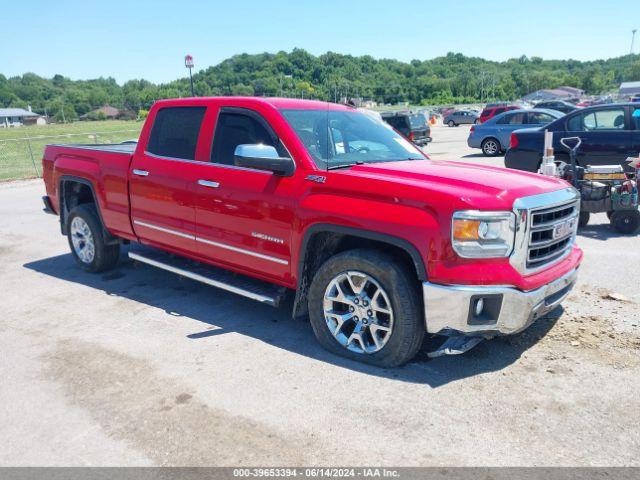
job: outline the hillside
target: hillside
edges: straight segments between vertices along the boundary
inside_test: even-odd
[[[620,82],[640,79],[640,55],[629,55],[612,59],[583,62],[574,60],[544,60],[538,57],[523,57],[497,62],[452,53],[426,61],[414,60],[408,63],[390,59],[376,59],[370,56],[357,57],[329,52],[318,57],[300,49],[289,52],[237,55],[193,75],[196,95],[238,95],[293,96],[334,100],[344,96],[359,96],[380,102],[393,103],[400,101],[429,104],[474,102],[496,99],[513,99],[540,88],[551,88],[563,85],[579,87],[594,95],[617,88]],[[72,80],[60,74],[48,79],[27,72],[23,76],[7,78],[0,74],[0,106],[32,107],[35,111],[61,117],[63,107],[66,119],[72,119],[106,103],[135,110],[147,109],[156,99],[191,95],[188,78],[182,78],[166,84],[154,84],[145,80],[131,80],[119,86],[113,78],[102,78],[91,80]]]

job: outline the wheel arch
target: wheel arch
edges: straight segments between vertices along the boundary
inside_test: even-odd
[[[119,243],[119,240],[107,231],[95,191],[95,187],[91,181],[85,178],[69,175],[62,175],[59,180],[59,205],[61,233],[67,235],[66,219],[70,211],[77,205],[90,203],[94,205],[103,230],[103,238],[106,244]]]
[[[402,238],[387,234],[354,227],[350,227],[331,224],[314,224],[307,228],[304,233],[300,248],[300,253],[297,264],[297,286],[293,309],[293,317],[301,317],[306,314],[307,298],[309,287],[315,273],[322,263],[335,254],[357,248],[375,248],[392,253],[401,263],[405,264],[416,277],[417,281],[425,281],[427,277],[426,266],[417,248],[410,242]]]

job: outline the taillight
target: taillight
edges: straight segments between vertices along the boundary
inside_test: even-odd
[[[413,141],[415,137],[414,136],[414,132],[410,132],[408,138],[411,141]]]
[[[510,140],[510,147],[508,148],[517,148],[519,141],[517,136],[514,131],[514,133],[511,133]]]
[[[470,129],[470,133],[473,133],[475,130],[475,126],[472,126]]]

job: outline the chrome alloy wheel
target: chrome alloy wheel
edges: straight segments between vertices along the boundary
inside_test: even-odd
[[[356,271],[348,271],[339,274],[331,280],[326,289],[323,302],[324,316],[327,326],[334,337],[342,346],[353,352],[370,354],[381,350],[390,338],[392,331],[394,318],[390,300],[387,294],[379,283],[369,275]]]
[[[75,217],[72,221],[70,227],[71,237],[74,251],[79,259],[85,264],[89,264],[93,262],[95,255],[95,246],[93,236],[89,227],[85,220],[79,217]]]
[[[483,148],[485,153],[489,155],[494,155],[498,152],[499,148],[499,147],[496,141],[492,140],[486,140]]]

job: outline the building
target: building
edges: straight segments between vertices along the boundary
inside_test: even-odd
[[[523,101],[530,102],[560,100],[566,100],[579,98],[585,94],[584,90],[572,87],[563,86],[553,89],[544,89],[533,92],[523,97]]]
[[[105,105],[79,117],[82,120],[108,119],[115,119],[120,117],[121,111],[118,109],[109,105],[105,104]]]
[[[18,108],[0,108],[0,128],[18,127],[27,124],[43,125],[47,123],[44,117],[32,111],[29,106],[29,110]]]
[[[629,96],[640,95],[640,81],[635,81],[633,82],[625,82],[621,83],[619,90],[619,94],[622,96]]]

